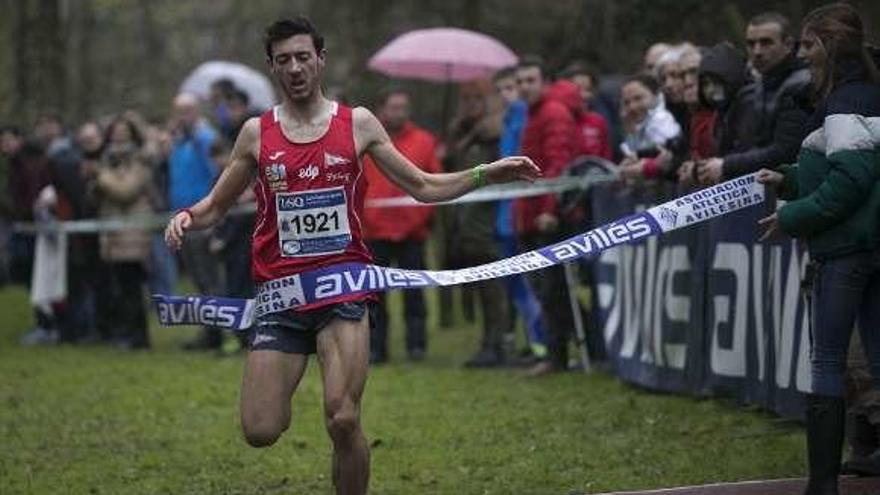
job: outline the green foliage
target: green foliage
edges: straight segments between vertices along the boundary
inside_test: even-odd
[[[363,407],[364,428],[373,447],[372,494],[535,494],[607,491],[746,479],[789,477],[803,474],[802,432],[762,414],[742,411],[719,403],[643,392],[604,375],[567,374],[528,381],[514,370],[474,371],[461,369],[460,364],[475,347],[477,336],[473,324],[440,332],[432,322],[429,360],[417,366],[401,362],[401,323],[395,319],[392,329],[396,362],[372,370]],[[324,431],[320,399],[320,376],[313,362],[293,401],[293,426],[274,447],[262,450],[249,449],[240,437],[236,416],[242,358],[187,354],[176,349],[180,342],[193,335],[193,329],[152,329],[155,349],[149,352],[124,352],[98,347],[18,348],[16,339],[29,324],[29,311],[23,291],[6,289],[0,293],[3,320],[0,331],[0,481],[3,494],[208,494],[329,493],[329,442]],[[400,310],[398,293],[391,299]]]

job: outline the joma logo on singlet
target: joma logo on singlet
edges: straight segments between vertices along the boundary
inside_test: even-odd
[[[300,169],[297,176],[301,179],[312,180],[318,177],[320,173],[320,169],[314,165],[309,165]]]

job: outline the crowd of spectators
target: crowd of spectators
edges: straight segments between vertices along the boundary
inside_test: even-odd
[[[58,114],[40,115],[30,132],[12,124],[0,127],[0,138],[7,192],[2,207],[5,228],[4,279],[31,288],[35,327],[20,338],[23,345],[103,342],[125,349],[150,348],[146,292],[174,294],[181,265],[202,293],[248,297],[252,292],[248,267],[250,228],[254,214],[239,214],[205,236],[191,235],[178,256],[168,251],[160,234],[147,227],[73,234],[61,245],[57,236],[11,231],[11,225],[53,221],[132,217],[148,221],[152,214],[187,207],[207,193],[222,169],[238,130],[253,113],[248,108],[248,96],[225,79],[213,84],[210,102],[203,102],[194,94],[182,93],[174,99],[168,122],[150,122],[131,110],[96,121],[86,121],[71,129]],[[53,273],[35,268],[56,259],[65,260],[66,288],[59,297],[42,297]],[[199,338],[186,344],[186,349],[220,349],[223,337],[219,329],[205,328]],[[253,199],[245,193],[242,202]],[[41,242],[46,249],[36,249]]]
[[[857,165],[835,179],[841,184],[855,184],[856,169],[872,170],[862,158],[869,140],[840,139],[843,134],[871,132],[839,126],[847,119],[862,123],[877,115],[877,71],[864,44],[861,21],[853,8],[842,4],[811,14],[815,39],[799,51],[810,64],[798,58],[797,37],[788,18],[771,11],[749,19],[742,48],[724,39],[709,47],[685,41],[655,43],[646,49],[641,67],[615,84],[604,84],[586,61],[575,60],[554,73],[537,56],[522,56],[518,65],[498,71],[492,78],[460,84],[456,113],[437,135],[413,123],[410,94],[398,87],[382,92],[371,106],[401,153],[426,172],[453,171],[513,155],[528,155],[548,179],[570,173],[587,158],[618,170],[623,182],[667,181],[698,189],[763,169],[765,181],[781,183],[797,161],[809,127],[823,130],[853,149],[833,149]],[[254,114],[247,93],[221,78],[204,101],[189,92],[175,96],[167,122],[148,122],[133,110],[69,129],[58,115],[43,114],[28,131],[13,125],[0,127],[0,141],[7,191],[0,206],[4,221],[3,279],[31,287],[35,328],[21,336],[22,345],[104,342],[126,350],[150,348],[146,292],[174,294],[182,267],[199,293],[244,298],[253,296],[249,258],[254,209],[242,208],[216,229],[188,234],[179,254],[170,252],[157,232],[145,225],[70,235],[9,231],[11,224],[142,216],[187,208],[206,195],[225,166],[238,131]],[[427,243],[433,238],[443,268],[460,268],[485,263],[544,246],[589,227],[589,214],[562,207],[559,196],[544,196],[446,206],[367,209],[364,231],[378,265],[425,269]],[[528,366],[531,377],[570,369],[574,326],[592,320],[570,292],[571,272],[561,265],[530,274],[474,283],[466,292],[479,311],[482,336],[466,367]],[[837,309],[868,292],[849,287],[819,305],[813,363],[814,388],[827,395],[809,397],[808,428],[811,494],[836,483],[844,410],[839,373],[852,321],[839,319]],[[876,208],[868,207],[840,224],[844,230],[820,229],[812,215],[818,209],[826,224],[845,217],[844,198],[852,195],[840,184],[832,201],[789,204],[764,221],[807,239],[811,255],[818,257],[876,237]],[[862,398],[850,414],[852,472],[880,473],[877,397]],[[425,297],[420,290],[404,292],[405,347],[409,360],[421,361],[429,351]],[[389,316],[382,293],[371,332],[371,363],[389,361]],[[365,159],[368,200],[403,196],[403,192]],[[206,326],[185,350],[218,350],[225,347],[222,329]],[[587,325],[584,345],[593,362],[604,360],[602,337]],[[828,169],[826,153],[801,168],[818,176]],[[811,144],[824,149],[833,140],[823,135]],[[238,200],[245,207],[255,199],[248,190]],[[519,318],[525,331],[523,340],[513,332]],[[877,174],[864,173],[860,183],[869,184]],[[443,306],[440,321],[449,320],[450,308]],[[241,348],[245,339],[228,341]],[[814,121],[824,113],[835,118]],[[517,340],[528,344],[517,351]],[[825,72],[816,69],[822,58]]]
[[[537,57],[524,55],[518,65],[498,72],[492,79],[461,84],[455,115],[437,135],[413,123],[410,94],[397,87],[383,92],[371,106],[402,153],[425,171],[449,170],[514,154],[528,155],[549,179],[564,174],[577,157],[590,156],[612,161],[626,181],[665,180],[700,187],[768,167],[794,162],[802,137],[799,126],[809,111],[809,75],[795,55],[796,40],[789,20],[777,13],[764,13],[749,20],[743,48],[727,42],[704,48],[685,41],[656,43],[646,50],[642,67],[616,84],[604,84],[587,61],[573,61],[554,73]],[[49,213],[57,220],[113,217],[172,211],[190,206],[207,193],[222,170],[238,130],[253,113],[247,94],[228,80],[218,80],[204,101],[189,93],[178,94],[170,106],[169,122],[148,122],[132,111],[70,130],[58,116],[44,115],[28,133],[15,126],[2,127],[2,152],[8,165],[6,220],[32,223],[41,191],[50,188]],[[70,236],[66,299],[34,305],[36,328],[22,337],[23,344],[106,341],[125,348],[149,348],[144,291],[174,293],[181,267],[200,293],[244,297],[252,294],[247,258],[254,214],[237,214],[216,230],[189,235],[179,255],[168,251],[157,233],[145,228]],[[441,208],[386,208],[367,210],[366,233],[378,263],[423,269],[427,241],[435,234],[445,269],[492,261],[553,242],[572,228],[553,195],[533,198]],[[563,268],[555,267],[530,276],[483,282],[471,291],[483,317],[481,342],[468,366],[497,366],[519,361],[531,363],[533,375],[569,368],[569,346],[574,319]],[[419,361],[428,350],[425,301],[420,291],[406,291],[404,309],[407,357]],[[7,253],[10,280],[30,286],[36,241],[32,234],[12,233]],[[388,315],[381,302],[371,341],[373,363],[388,361]],[[369,199],[402,195],[401,191],[365,160]],[[221,329],[208,327],[187,349],[219,349],[225,341]],[[517,351],[513,329],[518,316],[523,320],[528,345]],[[601,349],[592,348],[589,355],[601,358]],[[239,201],[254,201],[250,190]]]

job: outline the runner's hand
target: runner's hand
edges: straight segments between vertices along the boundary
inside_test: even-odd
[[[186,231],[189,230],[192,224],[192,214],[188,211],[179,211],[170,220],[165,230],[165,241],[168,246],[174,250],[178,250],[181,248],[184,236]]]
[[[542,175],[541,171],[530,158],[522,156],[512,156],[484,165],[484,173],[487,184],[503,183],[521,180],[532,182]]]

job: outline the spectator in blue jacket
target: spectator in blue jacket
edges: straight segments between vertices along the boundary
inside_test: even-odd
[[[521,137],[528,117],[528,105],[521,99],[516,79],[516,69],[511,67],[499,71],[493,78],[496,90],[505,107],[499,146],[499,156],[504,157],[520,154]],[[545,359],[547,352],[547,340],[541,305],[524,276],[516,275],[504,279],[509,294],[517,311],[524,320],[531,354],[537,360]],[[502,256],[509,257],[519,253],[519,249],[513,215],[513,200],[503,200],[498,202],[495,233]],[[470,364],[480,366],[491,363],[491,359],[476,359]],[[514,340],[512,334],[504,338],[508,343],[505,347],[511,347],[509,341]]]
[[[189,93],[181,93],[174,99],[174,138],[168,163],[168,182],[169,206],[174,211],[192,206],[209,192],[219,173],[218,168],[211,158],[212,145],[220,138],[201,115],[199,98]],[[200,294],[218,294],[222,289],[220,282],[219,261],[209,248],[211,232],[199,232],[188,237],[181,248],[183,267],[192,278]],[[184,346],[187,350],[219,350],[222,346],[222,331],[218,328],[205,326],[200,337]]]

